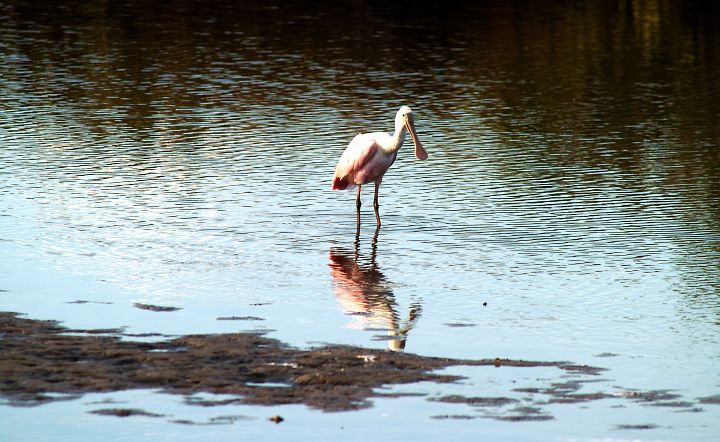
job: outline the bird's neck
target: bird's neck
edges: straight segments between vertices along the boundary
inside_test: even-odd
[[[404,124],[397,124],[395,128],[395,132],[392,136],[390,144],[386,150],[389,153],[396,153],[400,148],[403,144],[406,137],[406,130]]]

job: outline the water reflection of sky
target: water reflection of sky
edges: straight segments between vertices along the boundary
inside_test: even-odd
[[[439,9],[422,3],[411,12],[369,2],[313,8],[301,2],[278,9],[271,3],[234,5],[179,3],[175,9],[91,2],[73,6],[16,3],[0,6],[0,40],[5,62],[0,65],[0,250],[2,254],[0,308],[89,327],[129,326],[136,332],[216,332],[262,327],[294,345],[329,342],[385,347],[374,327],[347,328],[348,317],[336,301],[327,250],[355,251],[354,194],[328,191],[334,163],[353,134],[365,130],[389,130],[397,106],[410,103],[418,115],[417,128],[431,160],[419,163],[404,149],[382,184],[383,228],[373,242],[374,218],[368,204],[357,252],[361,270],[380,271],[401,321],[413,306],[422,305],[422,317],[410,332],[406,350],[436,356],[565,359],[608,367],[613,380],[626,386],[679,389],[696,396],[716,387],[720,266],[720,184],[717,15],[672,2],[617,2],[617,8],[516,5],[481,5]],[[136,301],[180,306],[184,309],[165,316],[132,308]],[[265,317],[260,326],[215,320],[229,314]],[[111,304],[65,304],[82,298]],[[601,353],[619,354],[618,358],[594,358]]]

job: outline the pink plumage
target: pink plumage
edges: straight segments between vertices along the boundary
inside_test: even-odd
[[[392,161],[385,167],[387,161],[383,161],[382,154],[378,155],[379,145],[375,139],[369,134],[360,134],[355,137],[346,149],[338,162],[333,179],[332,190],[341,190],[352,189],[357,185],[367,184],[382,176],[387,170],[392,163]]]
[[[379,213],[378,192],[384,175],[396,159],[397,153],[404,141],[407,130],[410,134],[415,146],[415,154],[418,159],[425,160],[428,156],[418,139],[411,110],[406,106],[402,106],[395,116],[395,131],[393,135],[381,132],[368,133],[355,136],[343,153],[336,166],[332,182],[332,190],[339,190],[352,189],[358,185],[358,191],[356,203],[357,209],[357,225],[359,230],[360,222],[360,192],[362,185],[375,182],[374,206],[378,228],[381,224]]]

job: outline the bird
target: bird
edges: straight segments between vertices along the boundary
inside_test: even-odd
[[[397,112],[395,118],[395,132],[391,135],[384,132],[361,133],[355,136],[345,150],[337,163],[332,181],[332,190],[350,190],[357,186],[356,206],[357,210],[357,226],[358,232],[360,227],[361,189],[363,185],[374,182],[375,188],[373,204],[378,228],[382,225],[379,211],[378,192],[384,175],[393,164],[408,132],[414,144],[416,157],[420,160],[426,160],[428,155],[419,140],[414,124],[413,111],[407,106],[402,106]]]

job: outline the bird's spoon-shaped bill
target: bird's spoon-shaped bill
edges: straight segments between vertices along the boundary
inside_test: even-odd
[[[415,154],[417,158],[421,160],[425,160],[428,158],[428,154],[420,142],[416,131],[414,126],[414,122],[409,118],[406,122],[406,127],[412,138],[415,148]]]

